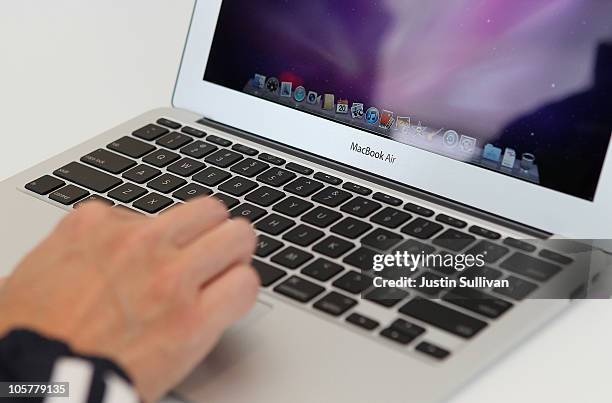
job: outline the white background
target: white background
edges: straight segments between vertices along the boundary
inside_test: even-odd
[[[192,0],[53,0],[2,0],[0,17],[0,180],[147,110],[169,104],[192,8]],[[612,301],[587,301],[579,304],[564,314],[457,394],[451,403],[581,402],[592,403],[612,402]],[[408,389],[401,393],[408,398],[410,374],[406,374],[407,383],[398,387]]]

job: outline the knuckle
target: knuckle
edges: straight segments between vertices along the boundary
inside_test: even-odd
[[[207,212],[208,212],[212,215],[217,215],[223,217],[227,219],[229,216],[229,212],[226,207],[222,202],[217,199],[213,197],[204,198],[202,202]]]

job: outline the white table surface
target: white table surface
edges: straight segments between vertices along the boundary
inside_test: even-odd
[[[53,0],[3,0],[0,18],[0,181],[40,161],[149,109],[169,105],[172,90],[192,9],[192,0]],[[578,402],[591,403],[612,401],[612,301],[586,301],[576,305],[471,383],[456,395],[452,403]]]

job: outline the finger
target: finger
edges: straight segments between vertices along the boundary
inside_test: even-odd
[[[237,220],[227,220],[222,224],[211,230],[187,246],[177,264],[179,269],[184,273],[188,284],[198,287],[215,277],[227,269],[237,264],[243,263],[249,264],[255,248],[256,237],[250,223],[245,220],[239,219]]]
[[[120,219],[133,220],[145,220],[149,218],[145,215],[135,210],[133,210],[128,207],[121,205],[117,205],[111,209],[113,216]]]
[[[248,313],[255,303],[259,289],[260,283],[259,277],[254,268],[249,265],[242,264],[234,267],[221,274],[213,280],[205,287],[202,290],[199,297],[202,311],[205,319],[202,325],[202,329],[216,329],[221,332]]]
[[[4,285],[6,281],[6,277],[0,277],[0,288]]]
[[[178,247],[184,247],[199,237],[199,236],[226,221],[229,215],[227,210],[221,202],[214,198],[202,198],[190,202],[186,204],[172,209],[165,214],[155,219],[152,225],[152,231],[156,231],[164,234],[162,240],[166,242],[170,242]]]

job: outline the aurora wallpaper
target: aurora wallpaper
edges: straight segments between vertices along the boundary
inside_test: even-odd
[[[320,93],[332,93],[339,99],[345,99],[411,116],[429,126],[449,128],[473,137],[483,146],[487,144],[536,155],[541,186],[593,201],[612,131],[612,1],[588,0],[384,0],[373,1],[224,0],[204,79],[240,92],[255,74],[275,77]]]

